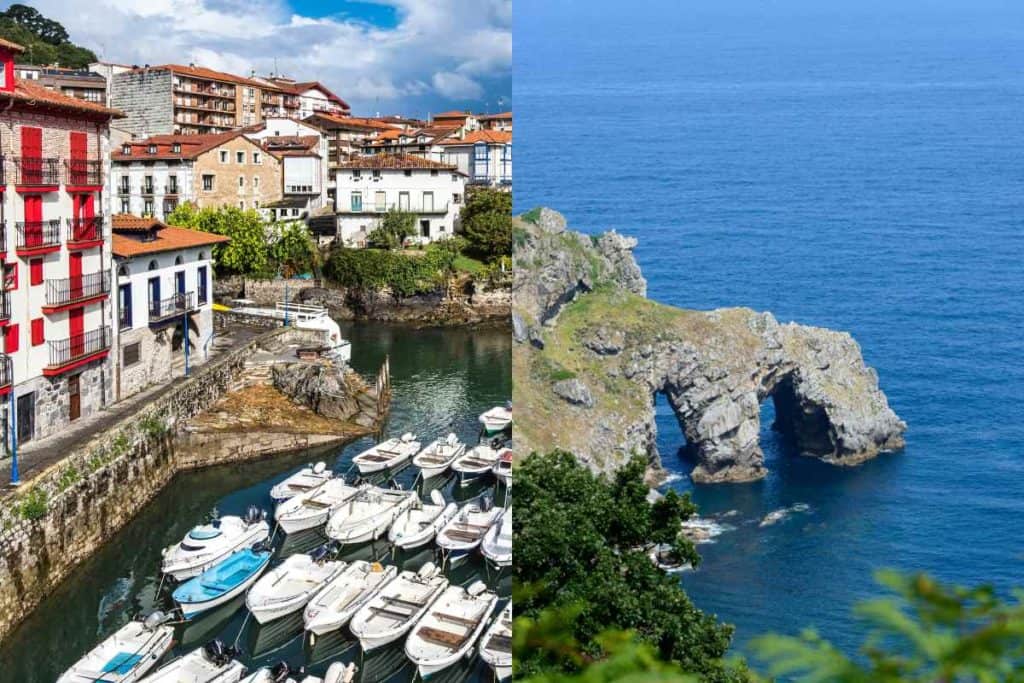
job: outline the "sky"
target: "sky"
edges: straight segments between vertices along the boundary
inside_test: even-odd
[[[512,107],[512,0],[158,0],[22,0],[50,18],[62,22],[75,43],[91,49],[103,60],[133,65],[174,63],[195,64],[243,75],[276,73],[301,80],[318,80],[348,102],[356,115],[397,114],[422,117],[450,109],[506,110]]]

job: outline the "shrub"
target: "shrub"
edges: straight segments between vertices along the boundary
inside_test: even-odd
[[[415,234],[416,214],[397,209],[391,209],[380,218],[378,226],[367,236],[367,242],[370,247],[379,249],[394,250],[399,248],[403,245],[405,238]]]
[[[371,249],[352,249],[336,246],[331,252],[324,266],[324,277],[341,286],[358,290],[390,288],[397,294],[403,296],[435,291],[443,285],[458,254],[454,246],[439,242],[428,246],[424,252],[413,254]]]
[[[511,193],[493,188],[476,188],[467,193],[467,200],[461,214],[462,232],[469,244],[468,252],[485,260],[492,260],[511,253],[513,229]]]
[[[46,491],[38,488],[32,488],[28,492],[21,500],[18,507],[18,513],[23,519],[34,520],[39,519],[46,515],[48,508],[48,495]]]

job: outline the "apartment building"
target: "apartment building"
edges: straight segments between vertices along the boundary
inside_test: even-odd
[[[333,212],[333,199],[328,196],[328,140],[321,130],[310,123],[312,119],[305,121],[277,118],[266,119],[261,125],[246,130],[244,134],[281,162],[282,194],[281,199],[261,205],[261,211],[268,220],[289,220],[306,219],[315,213]]]
[[[512,133],[512,112],[503,112],[494,114],[482,114],[476,116],[478,122],[481,130],[489,130]]]
[[[54,66],[24,65],[24,64],[15,65],[15,78],[24,81],[32,81],[50,90],[71,97],[103,105],[107,103],[106,86],[106,79],[101,75],[93,72],[88,69],[73,69]]]
[[[136,68],[112,75],[110,90],[110,104],[126,112],[123,129],[138,137],[172,134],[200,134],[225,132],[238,127],[251,126],[271,117],[302,118],[303,97],[315,101],[314,93],[321,93],[332,106],[344,114],[348,105],[321,86],[298,88],[294,85],[281,85],[269,80],[241,76],[193,65],[167,65]],[[313,111],[313,104],[307,103],[307,110]]]
[[[132,214],[163,219],[179,204],[188,201],[200,207],[236,206],[242,209],[259,209],[266,204],[281,199],[281,161],[267,153],[239,129],[227,133],[191,135],[164,135],[126,142],[112,152],[112,213]]]
[[[436,161],[442,161],[443,150],[436,145],[438,142],[461,134],[465,130],[457,125],[447,125],[436,124],[428,126],[409,130],[398,130],[384,131],[364,143],[362,150],[363,155],[409,155],[418,156]]]
[[[436,146],[443,150],[441,160],[456,167],[459,171],[467,175],[469,184],[511,188],[512,180],[512,133],[495,130],[477,130],[439,141]]]
[[[102,105],[67,96],[31,80],[17,79],[13,60],[24,50],[16,44],[0,39],[0,207],[0,256],[3,266],[3,286],[0,292],[0,326],[3,348],[0,357],[0,394],[8,398],[0,403],[0,415],[5,427],[5,447],[53,434],[72,421],[100,410],[111,401],[110,351],[110,237],[104,228],[103,195],[109,150],[109,125],[120,113]]]
[[[464,200],[466,176],[454,166],[411,155],[379,155],[359,157],[339,165],[337,179],[338,203],[336,238],[347,246],[365,246],[367,235],[378,226],[381,216],[389,210],[398,209],[416,214],[417,230],[417,242],[428,242],[453,236],[458,226],[458,219]]]
[[[402,124],[379,119],[342,116],[321,112],[304,119],[304,123],[317,128],[326,141],[327,199],[332,206],[336,200],[336,176],[339,165],[362,153],[364,145],[384,133],[401,130]]]
[[[155,383],[167,381],[207,361],[213,333],[213,282],[214,272],[213,247],[228,241],[227,237],[185,228],[169,226],[157,219],[120,214],[113,216],[111,245],[116,275],[117,293],[113,300],[113,318],[116,322],[113,333],[113,376],[115,400],[126,398]]]
[[[346,116],[351,112],[348,103],[317,81],[307,82],[297,82],[291,79],[280,77],[272,77],[267,79],[272,87],[278,88],[281,92],[298,98],[298,108],[297,115],[292,118],[305,119],[317,113],[323,113],[340,116]]]

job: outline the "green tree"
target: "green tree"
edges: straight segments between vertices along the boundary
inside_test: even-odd
[[[74,68],[82,68],[97,60],[96,55],[90,50],[70,43],[67,31],[60,23],[45,17],[33,8],[22,4],[14,4],[0,14],[0,37],[16,42],[26,48],[26,52],[19,57],[19,61],[31,64],[49,64],[56,63],[62,66]]]
[[[493,188],[482,187],[470,190],[468,194],[466,204],[461,213],[461,230],[468,242],[468,251],[474,255],[487,260],[492,260],[511,254],[513,225],[512,218],[512,193]]]
[[[533,454],[517,467],[517,524],[513,543],[517,551],[512,576],[522,596],[516,603],[518,614],[530,619],[541,619],[547,610],[574,610],[569,636],[577,643],[581,659],[541,649],[523,653],[518,664],[520,675],[541,677],[579,672],[580,662],[601,658],[606,651],[608,632],[634,631],[643,643],[657,651],[660,658],[711,681],[741,681],[747,678],[744,671],[722,663],[733,631],[695,608],[675,579],[658,568],[647,555],[652,543],[671,543],[680,558],[696,566],[700,560],[691,542],[680,534],[680,522],[695,513],[689,498],[670,492],[654,505],[647,500],[648,488],[643,481],[645,462],[637,457],[608,481],[592,473],[568,453],[557,452],[544,456]]]
[[[416,215],[407,211],[396,209],[391,209],[382,216],[377,227],[367,236],[367,242],[369,246],[375,248],[393,250],[399,248],[403,245],[405,238],[415,234]]]
[[[15,3],[11,5],[0,16],[6,17],[19,26],[24,28],[42,40],[52,45],[59,45],[69,40],[69,35],[61,24],[45,17],[35,9],[29,6]]]
[[[285,223],[276,223],[272,226],[274,234],[271,241],[270,252],[271,263],[277,266],[281,274],[285,277],[290,277],[294,275],[313,272],[319,265],[319,252],[315,242],[307,226],[302,221],[293,221]]]
[[[268,248],[267,231],[259,214],[254,209],[244,210],[231,206],[198,208],[187,202],[178,206],[164,221],[170,225],[182,226],[230,237],[230,242],[214,247],[214,256],[218,271],[250,276],[265,277],[271,275]]]

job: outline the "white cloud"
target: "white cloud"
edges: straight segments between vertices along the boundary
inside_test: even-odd
[[[299,79],[320,80],[352,104],[356,113],[395,112],[406,106],[448,108],[510,98],[512,48],[511,25],[511,0],[376,0],[395,9],[399,24],[387,29],[352,19],[307,17],[295,13],[284,0],[148,0],[142,3],[119,0],[38,0],[33,3],[40,12],[63,23],[75,42],[91,48],[105,60],[131,64],[196,63],[245,75],[252,70],[264,75],[274,70]]]

